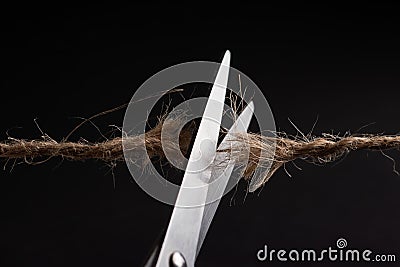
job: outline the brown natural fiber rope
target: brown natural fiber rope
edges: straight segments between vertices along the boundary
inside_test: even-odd
[[[257,164],[264,162],[271,164],[271,168],[264,175],[263,184],[284,164],[297,159],[302,159],[320,163],[331,162],[352,151],[364,149],[381,150],[400,148],[400,136],[385,136],[367,135],[340,137],[329,135],[304,139],[281,137],[266,137],[259,134],[248,134],[235,136],[236,145],[230,149],[239,151],[238,161],[246,167],[244,178],[250,178],[255,170]],[[141,135],[124,138],[117,138],[98,143],[80,142],[57,142],[46,136],[43,140],[23,140],[11,138],[4,142],[0,142],[0,158],[9,159],[24,159],[28,162],[49,157],[60,157],[70,160],[80,160],[95,159],[110,162],[124,160],[123,145],[131,152],[137,150],[135,161],[141,161],[145,166],[146,160],[141,149],[144,141],[150,158],[163,157],[165,146],[186,151],[190,144],[193,134],[193,127],[185,127],[180,134],[180,148],[173,144],[168,145],[169,140],[164,138],[163,147],[161,143],[161,130],[165,131],[174,130],[179,122],[172,120],[160,122],[156,127]],[[249,157],[240,156],[244,144],[250,149]]]

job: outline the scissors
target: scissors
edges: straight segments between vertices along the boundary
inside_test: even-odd
[[[158,245],[151,254],[144,267],[193,267],[206,235],[232,173],[235,164],[234,160],[229,162],[222,171],[215,170],[214,163],[226,157],[225,152],[215,152],[222,151],[231,145],[233,135],[239,133],[246,133],[253,114],[254,104],[250,102],[235,121],[217,149],[217,145],[220,129],[230,68],[230,52],[226,51],[218,71],[199,126],[182,182],[166,232],[162,243]],[[210,199],[214,200],[208,203]],[[212,183],[212,187],[208,186]]]

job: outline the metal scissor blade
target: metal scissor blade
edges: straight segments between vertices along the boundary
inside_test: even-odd
[[[173,253],[178,251],[184,258],[188,267],[194,266],[196,256],[196,252],[204,209],[204,205],[207,197],[207,183],[211,175],[211,171],[206,169],[209,164],[214,158],[221,123],[227,84],[229,75],[230,53],[228,50],[225,54],[219,69],[206,106],[196,137],[181,186],[164,240],[156,266],[159,267],[165,267],[169,266],[170,257]]]
[[[230,52],[226,51],[219,69],[203,114],[203,115],[192,149],[190,157],[186,170],[186,172],[195,172],[199,173],[207,168],[213,160],[216,150],[222,117],[228,80],[230,64]],[[182,186],[190,186],[192,182],[196,183],[196,179],[183,179]],[[208,182],[207,177],[202,177],[202,182]]]
[[[229,157],[228,152],[220,152],[216,155],[215,164],[216,168],[213,170],[211,178],[213,181],[209,183],[207,198],[207,205],[205,206],[196,253],[197,256],[202,246],[204,240],[224,192],[232,173],[235,163],[233,160],[225,161]],[[221,143],[218,148],[219,151],[227,150],[231,146],[235,146],[236,142],[231,140],[236,133],[246,133],[254,111],[254,106],[253,102],[250,102],[234,123]]]

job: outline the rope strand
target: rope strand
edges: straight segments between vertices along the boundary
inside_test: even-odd
[[[250,179],[256,167],[262,161],[269,162],[271,167],[265,175],[263,184],[284,164],[297,159],[302,159],[320,163],[331,162],[352,151],[365,149],[376,150],[400,149],[400,136],[380,135],[367,135],[340,137],[329,135],[322,137],[313,137],[306,140],[284,137],[266,137],[258,134],[250,133],[235,136],[234,141],[240,146],[234,146],[231,150],[238,150],[240,155],[241,146],[246,145],[250,150],[250,157],[238,157],[240,163],[247,167],[243,178]],[[0,142],[0,158],[7,159],[24,159],[28,162],[39,159],[55,157],[61,157],[68,160],[79,161],[93,159],[107,162],[124,161],[123,144],[131,151],[140,150],[145,142],[148,155],[150,159],[157,157],[164,158],[164,152],[161,143],[161,130],[166,131],[176,129],[177,121],[170,120],[161,122],[154,128],[144,134],[125,138],[116,138],[98,143],[62,141],[58,142],[47,137],[42,140],[24,140],[11,138],[4,142]],[[193,135],[194,125],[184,128],[180,135],[180,148],[173,145],[167,146],[184,151],[188,150]],[[142,161],[142,165],[147,163],[142,152],[134,154],[138,158],[134,161]]]

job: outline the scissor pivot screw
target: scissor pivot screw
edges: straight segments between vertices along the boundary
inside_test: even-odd
[[[186,261],[182,254],[179,252],[173,252],[170,257],[170,267],[187,267]]]

